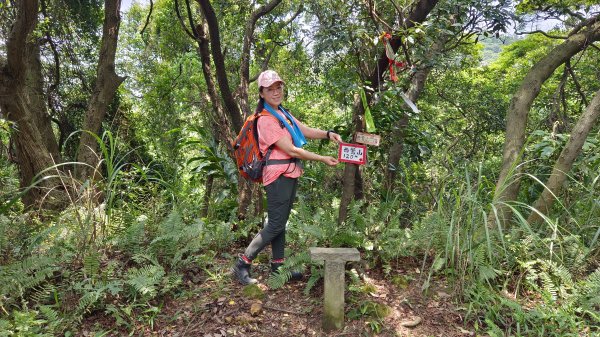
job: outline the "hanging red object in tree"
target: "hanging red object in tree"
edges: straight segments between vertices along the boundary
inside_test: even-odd
[[[390,33],[385,32],[381,35],[385,48],[386,56],[388,59],[390,78],[393,82],[397,82],[398,78],[396,68],[401,71],[406,70],[406,63],[399,61],[395,61],[395,54],[390,44],[390,41],[392,37]]]

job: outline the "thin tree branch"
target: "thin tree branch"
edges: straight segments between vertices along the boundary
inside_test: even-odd
[[[283,22],[283,24],[282,28],[286,26],[292,22],[300,15],[304,8],[304,6],[302,3],[298,8],[296,12],[287,20]]]
[[[241,111],[234,99],[230,88],[225,65],[225,61],[222,52],[220,34],[218,20],[214,9],[208,0],[197,0],[200,6],[207,23],[209,32],[212,57],[215,67],[217,81],[226,110],[231,119],[233,128],[236,130],[240,130],[243,122]]]
[[[196,29],[196,25],[193,20],[191,8],[189,0],[185,0],[187,12],[188,20],[193,34],[196,38],[197,39],[199,35],[197,30]]]
[[[565,12],[570,15],[574,17],[576,17],[582,21],[586,20],[585,16],[579,13],[575,12],[568,8],[565,8]]]
[[[442,51],[442,53],[447,53],[457,48],[462,45],[467,45],[476,43],[476,41],[470,42],[472,41],[468,41],[469,40],[472,36],[476,35],[476,31],[471,31],[461,35],[456,42],[452,43],[452,45],[445,47]],[[464,44],[460,44],[466,40],[467,40]]]
[[[257,80],[260,73],[261,72],[266,70],[267,69],[270,62],[270,60],[273,54],[274,54],[275,48],[271,48],[268,52],[263,61],[261,65],[261,71],[257,73],[249,79],[249,83],[251,83]]]
[[[179,3],[178,0],[174,0],[174,5],[177,17],[183,29],[188,36],[194,40],[197,40],[197,38],[192,31],[188,30],[187,26],[186,26],[182,17],[181,14],[179,7]]]
[[[386,31],[391,33],[394,29],[378,15],[376,11],[374,2],[371,0],[366,0],[366,3],[369,10],[369,14],[374,23],[380,23],[386,27]]]
[[[543,35],[549,38],[554,39],[563,39],[563,40],[568,38],[568,36],[564,36],[552,35],[545,32],[541,30],[533,30],[535,31],[521,32],[517,32],[514,34],[519,35],[526,35],[538,33]]]
[[[242,55],[240,65],[240,83],[238,91],[241,95],[239,100],[240,106],[240,110],[245,114],[249,112],[248,101],[249,74],[251,49],[256,23],[259,19],[270,12],[283,1],[281,0],[271,0],[270,2],[256,9],[250,16],[246,22],[243,39]]]
[[[407,64],[410,66],[414,65],[413,64],[411,61],[407,46],[406,45],[406,44],[401,42],[400,45],[402,49],[406,59]]]
[[[51,36],[49,28],[45,30],[46,41],[47,40],[51,48],[53,54],[55,75],[53,82],[48,89],[47,96],[48,106],[52,111],[54,116],[56,114],[56,110],[52,101],[52,93],[56,92],[60,83],[61,72],[60,71],[60,60],[58,52],[56,45]],[[41,9],[43,14],[45,18],[48,18],[46,2],[45,0],[41,0]]]
[[[564,114],[566,114],[567,108],[565,98],[565,88],[568,77],[568,72],[567,67],[565,67],[562,74],[561,79],[554,94],[552,99],[553,101],[552,108],[547,120],[541,122],[541,124],[545,124],[554,130],[554,125],[559,125],[560,120],[565,120],[560,116],[563,115],[561,108],[564,110]]]
[[[390,1],[396,10],[399,15],[402,15],[402,11],[403,12],[399,6],[398,6],[394,0],[390,0]],[[402,20],[399,21],[402,22]]]
[[[588,106],[588,102],[585,95],[582,90],[579,82],[571,66],[570,61],[571,60],[568,60],[565,65],[565,67],[568,72],[573,80],[577,91],[581,97],[583,102],[585,106]]]
[[[296,19],[302,11],[303,9],[303,4],[301,4],[296,12],[287,20],[283,21],[277,31],[278,32],[273,35],[278,36],[279,36],[279,34],[283,29],[284,28]],[[286,42],[275,40],[273,40],[273,43],[281,47],[289,45],[292,42]]]
[[[587,27],[591,26],[600,20],[600,15],[597,15],[587,20],[583,21],[579,24],[575,26],[571,32],[570,31],[569,36],[571,36],[578,33],[579,31],[585,27]]]
[[[138,33],[142,36],[149,23],[151,15],[153,11],[153,0],[150,0],[150,8],[146,19],[145,24],[141,31]]]

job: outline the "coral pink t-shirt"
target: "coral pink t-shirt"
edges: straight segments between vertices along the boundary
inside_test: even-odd
[[[260,151],[265,155],[269,147],[283,137],[286,137],[293,141],[290,134],[286,127],[282,128],[279,120],[272,116],[263,116],[258,119],[258,130]],[[265,186],[273,182],[281,175],[291,178],[298,178],[304,171],[295,163],[286,163],[284,164],[278,164],[268,165],[263,168],[263,185]],[[292,157],[277,147],[276,145],[272,151],[269,159],[290,159]],[[285,121],[285,116],[278,111],[282,115]]]

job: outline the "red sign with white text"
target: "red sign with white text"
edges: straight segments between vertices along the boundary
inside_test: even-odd
[[[366,164],[367,158],[367,149],[365,145],[345,143],[340,143],[339,148],[338,157],[339,161],[344,162],[362,165]]]

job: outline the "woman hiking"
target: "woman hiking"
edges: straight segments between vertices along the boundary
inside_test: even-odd
[[[293,204],[298,183],[298,179],[303,173],[301,160],[319,161],[331,166],[338,165],[338,160],[330,156],[324,156],[302,149],[307,139],[329,139],[339,143],[343,142],[340,135],[334,132],[308,127],[295,118],[281,105],[284,98],[284,82],[274,70],[266,70],[258,76],[259,96],[256,113],[267,111],[270,115],[259,118],[257,123],[260,151],[265,154],[271,147],[271,152],[267,162],[263,169],[263,185],[265,189],[267,198],[267,223],[238,258],[232,270],[233,277],[244,285],[258,282],[250,274],[251,262],[270,243],[272,250],[271,270],[274,274],[284,262],[284,254],[286,226]],[[297,280],[302,279],[302,273],[293,272],[292,279]]]

